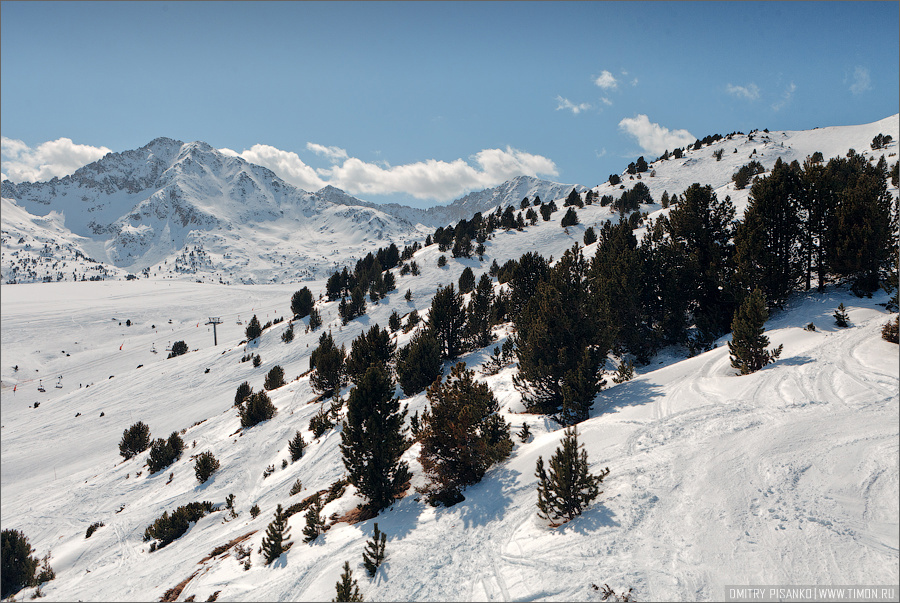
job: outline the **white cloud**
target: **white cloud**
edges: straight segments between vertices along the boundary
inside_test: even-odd
[[[597,158],[601,158],[605,156],[607,153],[607,151],[605,147],[598,151],[595,148],[595,154]]]
[[[733,85],[729,83],[726,88],[726,91],[730,94],[737,97],[742,97],[748,100],[757,100],[760,95],[759,89],[757,85],[753,83],[751,83],[746,86]]]
[[[591,108],[591,105],[587,103],[575,104],[568,99],[558,95],[556,99],[558,103],[556,110],[571,110],[574,115],[576,115],[583,111]]]
[[[42,143],[33,149],[21,140],[0,137],[0,155],[2,155],[3,177],[14,182],[33,182],[50,180],[54,177],[63,177],[71,174],[83,166],[98,160],[112,151],[105,147],[96,147],[74,143],[70,138],[62,138]]]
[[[636,138],[641,148],[650,153],[660,155],[666,150],[685,146],[694,142],[696,138],[685,129],[671,130],[655,123],[651,123],[646,115],[640,114],[633,118],[624,118],[619,123],[619,128]]]
[[[637,86],[638,82],[638,78],[634,78],[631,83],[632,86]]]
[[[871,89],[871,80],[869,72],[867,68],[861,66],[857,66],[854,71],[852,78],[852,82],[849,89],[854,95],[858,95],[870,89]]]
[[[240,156],[248,161],[269,168],[286,181],[305,190],[314,191],[330,184],[355,195],[382,195],[405,193],[419,199],[449,201],[471,191],[494,186],[519,175],[540,176],[554,176],[558,174],[555,163],[546,157],[531,154],[511,148],[482,150],[471,157],[471,163],[461,159],[450,161],[428,160],[393,167],[385,161],[367,162],[348,156],[329,168],[314,169],[303,162],[296,153],[281,150],[271,146],[258,144],[240,153],[227,149],[220,149],[225,153]],[[310,143],[306,147],[311,150],[336,148]],[[332,159],[336,159],[336,153],[324,154]]]
[[[223,153],[241,157],[247,161],[267,168],[271,170],[284,180],[304,190],[314,191],[324,187],[327,183],[319,177],[314,169],[303,162],[296,153],[281,150],[269,145],[255,144],[248,150],[238,153],[230,149],[219,149]]]
[[[603,103],[608,106],[612,106],[614,104],[613,103],[609,98],[605,97],[601,97],[600,100]]]
[[[335,146],[329,147],[310,142],[308,142],[306,146],[307,149],[316,153],[316,154],[324,156],[334,162],[349,158],[346,150]]]
[[[600,76],[595,79],[594,83],[598,86],[604,89],[616,89],[618,84],[616,79],[608,70],[603,70]]]
[[[772,108],[774,111],[778,111],[787,105],[791,100],[794,93],[796,89],[796,85],[792,81],[787,87],[780,100],[772,105]]]

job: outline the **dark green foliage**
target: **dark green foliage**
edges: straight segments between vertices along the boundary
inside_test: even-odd
[[[565,227],[577,225],[579,222],[577,215],[577,213],[574,208],[570,207],[566,213],[561,221],[561,226],[565,228]]]
[[[669,193],[665,190],[660,200],[661,206],[664,209],[668,208],[670,203]]]
[[[343,349],[337,349],[330,332],[320,335],[318,348],[310,354],[310,368],[315,369],[311,377],[312,387],[323,396],[330,397],[337,396],[339,391],[346,383],[344,367],[345,355]]]
[[[530,438],[532,434],[531,430],[527,423],[523,423],[522,428],[516,433],[522,443],[527,443]]]
[[[609,469],[605,468],[599,475],[592,475],[588,470],[587,453],[583,446],[579,446],[576,427],[566,429],[562,442],[549,461],[549,473],[545,471],[543,459],[539,456],[536,467],[536,476],[539,480],[538,489],[538,515],[554,523],[563,523],[579,516],[588,505],[602,493],[598,487],[609,474]]]
[[[462,304],[461,296],[452,283],[446,287],[438,289],[432,300],[428,323],[429,328],[441,346],[442,357],[446,359],[456,358],[462,351],[463,336],[465,320],[465,314]]]
[[[377,363],[384,367],[388,366],[396,350],[396,344],[392,342],[389,333],[375,324],[365,333],[356,338],[352,343],[350,353],[345,364],[345,371],[351,380],[358,382],[370,366]]]
[[[309,330],[314,331],[322,325],[322,320],[319,311],[314,307],[310,310],[309,319]]]
[[[441,255],[438,259],[437,263],[438,267],[445,267],[447,264],[447,259],[445,255]]]
[[[572,206],[580,208],[583,207],[584,204],[579,193],[573,188],[568,195],[564,202],[564,207],[568,207]]]
[[[312,293],[308,287],[303,287],[302,289],[294,293],[291,299],[291,310],[293,313],[295,319],[301,319],[308,315],[312,309],[314,301]]]
[[[735,184],[735,189],[742,190],[750,183],[752,177],[765,171],[761,163],[755,160],[751,160],[747,165],[743,166],[736,172],[732,175],[732,179]]]
[[[248,381],[244,381],[237,388],[234,400],[234,406],[238,406],[242,402],[250,395],[253,393],[252,387],[250,385]]]
[[[409,288],[405,294],[404,293],[404,298],[407,302],[411,301],[412,297],[412,294],[410,289]]]
[[[180,340],[173,343],[171,351],[167,358],[171,358],[186,354],[188,352],[188,348],[187,344],[183,341]]]
[[[277,504],[273,521],[268,525],[265,535],[262,541],[262,550],[266,565],[270,564],[283,554],[289,550],[293,543],[284,541],[290,536],[290,530],[287,524],[287,519],[284,515],[281,504]]]
[[[151,442],[149,426],[140,421],[123,431],[123,436],[119,443],[119,447],[120,455],[127,460],[149,448]]]
[[[166,511],[149,526],[145,530],[143,538],[144,541],[156,540],[154,549],[163,548],[187,532],[192,522],[196,522],[207,514],[218,510],[214,504],[208,501],[192,502],[177,508],[170,514]]]
[[[640,156],[636,162],[635,165],[636,172],[639,173],[646,172],[648,169],[648,165],[646,161],[643,156]]]
[[[611,174],[608,179],[610,185],[615,186],[621,183],[621,179],[619,175],[615,174]]]
[[[330,429],[335,426],[336,422],[335,412],[334,411],[335,407],[340,408],[342,402],[338,397],[329,405],[322,404],[319,411],[310,419],[309,428],[313,433],[314,437],[317,439]]]
[[[619,384],[631,380],[634,375],[634,368],[632,362],[620,362],[615,375],[612,379],[614,383]]]
[[[644,183],[638,182],[630,189],[624,192],[620,198],[611,203],[612,209],[624,213],[633,212],[639,210],[640,205],[653,203],[653,199],[649,189]]]
[[[893,140],[891,135],[885,135],[880,133],[874,137],[870,145],[873,150],[877,150],[886,147]]]
[[[519,363],[519,372],[514,377],[514,385],[522,394],[524,404],[530,413],[555,414],[562,412],[565,397],[568,410],[579,416],[586,416],[595,395],[602,386],[602,360],[609,348],[610,338],[590,300],[586,262],[578,246],[568,250],[552,269],[546,281],[538,283],[537,291],[515,319],[517,331],[516,352]],[[568,384],[568,394],[564,396],[564,388]]]
[[[292,486],[288,495],[293,496],[301,492],[303,487],[302,486],[302,481],[298,478]]]
[[[749,205],[743,220],[736,229],[734,237],[735,249],[736,279],[741,290],[746,293],[756,288],[761,289],[771,304],[780,307],[800,282],[802,268],[799,253],[800,241],[799,202],[802,192],[800,166],[795,163],[788,165],[779,158],[769,176],[755,181],[751,188]]]
[[[257,368],[261,366],[261,356],[258,354],[253,357],[252,364],[254,368]]]
[[[289,441],[289,450],[291,458],[291,462],[295,462],[301,458],[306,444],[299,429],[293,438]]]
[[[213,473],[218,470],[220,466],[219,462],[210,451],[206,451],[196,456],[194,468],[196,478],[201,484],[206,482]]]
[[[489,345],[493,338],[492,330],[491,310],[493,299],[493,284],[488,274],[482,274],[477,287],[472,294],[470,303],[467,308],[466,330],[468,339],[475,348],[480,348]]]
[[[486,384],[475,380],[473,371],[466,370],[465,363],[458,363],[444,382],[436,381],[428,388],[427,395],[431,408],[418,437],[423,446],[419,458],[429,482],[424,491],[432,504],[452,505],[464,499],[462,491],[465,487],[479,482],[490,466],[506,458],[512,449],[508,425],[497,413],[500,405]]]
[[[85,536],[86,539],[91,537],[96,530],[105,525],[102,521],[93,523],[87,528]]]
[[[255,519],[259,514],[260,513],[260,509],[258,505],[259,504],[254,504],[250,509],[251,517]]]
[[[440,376],[442,367],[440,344],[429,329],[425,329],[415,334],[409,344],[398,351],[396,368],[398,380],[405,394],[411,396],[423,390],[430,385]]]
[[[332,602],[362,602],[363,598],[358,588],[357,580],[352,579],[352,571],[349,566],[349,562],[345,562],[341,576],[341,580],[336,583],[336,595]]]
[[[475,277],[471,267],[466,267],[463,271],[458,282],[460,294],[464,294],[468,293],[475,287]]]
[[[265,390],[253,393],[242,403],[238,406],[238,410],[242,427],[245,428],[251,427],[263,421],[271,419],[275,414],[276,410]]]
[[[406,410],[400,411],[399,398],[393,397],[394,386],[384,365],[374,363],[366,371],[348,397],[346,420],[343,424],[340,447],[350,483],[356,487],[360,495],[368,500],[368,508],[376,512],[390,505],[396,496],[404,491],[410,479],[407,463],[400,461],[400,457],[407,448],[404,425]]]
[[[23,532],[13,529],[4,529],[0,535],[1,540],[0,547],[2,551],[2,571],[0,571],[0,580],[2,580],[2,592],[0,596],[5,598],[28,586],[35,584],[35,574],[39,561],[36,557],[31,556],[34,551]]]
[[[501,275],[505,274],[505,278],[497,278],[501,284],[507,280],[511,283],[509,300],[510,306],[509,314],[513,317],[517,316],[525,306],[536,294],[539,283],[545,281],[549,277],[550,271],[549,262],[536,252],[527,252],[521,256],[518,262],[511,260],[501,270]]]
[[[882,332],[882,338],[886,341],[897,344],[900,343],[900,322],[898,322],[898,317],[895,317],[894,320],[888,322],[883,325]]]
[[[248,341],[252,341],[260,336],[262,332],[262,328],[260,323],[255,313],[245,329],[245,334]]]
[[[366,313],[365,296],[364,290],[360,287],[355,287],[351,293],[349,301],[346,299],[342,299],[339,305],[339,313],[345,326],[349,321]]]
[[[401,326],[401,318],[399,313],[395,309],[389,317],[388,324],[391,332],[395,332],[399,330]]]
[[[283,342],[288,343],[292,342],[294,338],[294,329],[293,324],[294,323],[290,322],[285,330],[282,334],[281,338]]]
[[[184,449],[184,443],[178,432],[172,432],[167,440],[159,438],[151,446],[147,464],[150,474],[160,471],[175,462],[181,455]]]
[[[783,345],[771,351],[765,349],[770,340],[764,334],[764,325],[768,317],[764,294],[756,288],[744,301],[735,313],[732,325],[732,340],[728,342],[732,367],[738,369],[741,375],[750,374],[773,362],[780,356]]]
[[[372,539],[366,542],[366,547],[363,553],[363,564],[369,576],[374,578],[378,568],[385,558],[386,538],[386,534],[380,531],[377,522],[374,525],[374,530]]]
[[[264,388],[267,390],[272,390],[281,387],[285,384],[284,377],[284,369],[279,365],[275,365],[267,374],[264,383]]]
[[[836,326],[841,327],[849,327],[848,318],[849,318],[845,310],[843,303],[840,303],[836,311],[834,312],[833,316],[835,320]]]
[[[593,227],[588,227],[585,231],[583,238],[583,241],[586,246],[595,243],[597,240],[597,236],[595,231]]]
[[[324,505],[320,498],[318,492],[312,499],[311,504],[309,505],[305,516],[306,524],[302,532],[304,535],[303,543],[309,543],[316,539],[321,534],[325,531],[325,525],[324,518],[321,517],[321,512]]]
[[[897,187],[900,183],[900,162],[895,162],[892,167],[890,171],[890,177],[892,186]]]

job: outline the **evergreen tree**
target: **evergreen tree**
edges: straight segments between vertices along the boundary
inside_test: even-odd
[[[184,443],[178,432],[172,432],[168,439],[157,438],[151,447],[148,459],[148,469],[151,474],[160,471],[175,462],[182,454],[184,447]]]
[[[358,588],[357,580],[352,579],[352,571],[349,566],[349,562],[345,562],[340,581],[336,583],[336,595],[332,602],[362,602],[363,598]]]
[[[314,303],[312,293],[308,287],[303,287],[302,289],[294,293],[291,299],[291,310],[293,313],[295,319],[301,319],[309,315]]]
[[[439,288],[432,300],[428,323],[429,328],[441,346],[442,358],[452,359],[458,356],[462,351],[462,340],[465,317],[461,296],[452,283],[446,287]]]
[[[289,441],[289,451],[291,458],[291,462],[294,462],[302,458],[303,453],[306,443],[300,431],[297,430],[294,437]]]
[[[4,529],[0,535],[0,549],[2,549],[2,570],[0,570],[0,579],[2,583],[0,596],[4,599],[26,587],[33,584],[39,560],[31,555],[34,551],[23,532],[14,529]]]
[[[480,481],[488,468],[508,456],[512,448],[508,425],[497,413],[500,406],[486,383],[475,381],[473,372],[466,369],[465,363],[458,363],[444,382],[436,381],[426,390],[431,409],[419,434],[422,447],[419,459],[430,483],[424,489],[433,505],[439,503],[449,506],[463,500],[462,489]]]
[[[149,448],[151,442],[149,426],[141,421],[139,421],[123,431],[123,436],[119,443],[119,447],[120,455],[127,460]]]
[[[406,463],[399,460],[406,448],[406,440],[403,427],[406,411],[400,411],[399,398],[393,397],[394,387],[384,365],[372,364],[350,393],[348,400],[347,417],[342,429],[340,446],[349,481],[368,502],[368,508],[376,513],[391,504],[396,496],[404,490],[411,477]]]
[[[380,329],[377,323],[364,334],[360,334],[352,343],[350,353],[345,364],[345,371],[351,380],[358,382],[370,366],[377,363],[386,368],[396,352],[396,344],[392,342],[389,333],[384,329]]]
[[[302,532],[304,535],[303,543],[309,543],[316,539],[321,534],[325,532],[325,521],[321,516],[321,512],[324,506],[319,494],[316,494],[312,502],[308,508],[305,517],[306,524]]]
[[[309,322],[308,326],[310,331],[314,331],[322,325],[322,320],[318,310],[314,307],[310,310],[309,318]]]
[[[319,346],[310,354],[310,368],[315,370],[310,378],[313,389],[326,397],[337,396],[341,388],[345,385],[344,358],[344,351],[336,347],[330,332],[321,334],[319,341]]]
[[[587,506],[602,493],[598,487],[609,474],[609,468],[604,469],[599,475],[592,475],[588,470],[587,453],[583,446],[579,446],[576,428],[572,427],[565,430],[562,446],[557,448],[549,463],[549,474],[545,471],[543,459],[539,456],[536,467],[536,476],[539,480],[538,489],[538,502],[539,516],[550,521],[562,523],[571,520],[580,515]]]
[[[237,388],[234,400],[234,406],[238,406],[242,402],[253,392],[252,388],[249,383],[250,382],[244,381]]]
[[[401,326],[401,318],[399,313],[395,309],[390,316],[388,321],[391,332],[395,332],[399,330]]]
[[[580,208],[583,207],[583,202],[579,193],[573,188],[568,195],[564,203],[564,207],[572,207],[572,206]]]
[[[465,294],[471,292],[475,285],[475,277],[471,267],[466,267],[463,271],[458,282],[460,294]]]
[[[289,322],[287,327],[282,334],[281,338],[283,342],[288,343],[292,342],[294,338],[294,330],[293,323]]]
[[[637,173],[647,172],[648,168],[648,165],[646,161],[643,156],[640,156],[635,164],[635,168]]]
[[[476,349],[489,345],[493,338],[492,332],[491,309],[493,298],[493,284],[488,274],[482,274],[468,306],[466,323],[469,340]]]
[[[578,219],[577,214],[574,208],[570,207],[567,211],[563,218],[561,222],[561,226],[565,228],[565,227],[577,225],[579,223]]]
[[[377,522],[374,525],[374,530],[372,539],[366,542],[366,547],[363,553],[363,563],[369,576],[374,578],[378,568],[385,558],[386,538],[386,534],[380,531]]]
[[[597,240],[597,236],[595,231],[593,227],[588,227],[585,231],[583,239],[585,246],[595,243]]]
[[[171,358],[183,355],[188,352],[188,348],[187,344],[182,339],[173,343],[171,351],[167,358]]]
[[[252,318],[249,322],[245,330],[245,334],[248,341],[252,341],[260,336],[262,332],[262,328],[258,319],[255,313]]]
[[[196,457],[194,466],[196,478],[201,484],[206,482],[213,473],[218,470],[220,466],[219,462],[210,451],[205,451]]]
[[[253,393],[245,399],[246,400],[237,406],[241,424],[243,428],[251,427],[263,421],[271,419],[275,414],[276,410],[265,390]]]
[[[275,513],[273,521],[268,525],[265,535],[262,541],[262,550],[266,565],[270,564],[290,549],[293,543],[284,541],[290,536],[286,517],[283,511],[281,504],[278,504]]]
[[[280,365],[276,365],[268,372],[264,381],[264,388],[267,390],[271,390],[279,388],[285,385],[284,376],[284,370]]]
[[[552,210],[549,204],[541,204],[539,207],[539,211],[544,222],[545,221],[549,221],[552,213]]]
[[[550,274],[549,262],[536,252],[525,252],[518,261],[513,263],[515,267],[509,280],[510,284],[510,313],[515,317],[534,296],[537,292],[538,284],[548,279]]]
[[[741,375],[750,374],[762,368],[779,357],[784,346],[780,345],[775,349],[770,351],[765,349],[770,340],[764,334],[764,325],[768,317],[764,294],[756,288],[744,301],[735,313],[732,325],[732,340],[728,342],[732,367],[740,370]]]
[[[415,334],[409,344],[398,351],[396,368],[398,380],[405,394],[411,396],[420,392],[433,383],[441,374],[442,366],[440,345],[429,329],[424,329]]]
[[[844,307],[843,303],[840,303],[839,306],[833,315],[835,319],[836,326],[841,327],[848,327],[849,325],[848,319],[849,319]]]

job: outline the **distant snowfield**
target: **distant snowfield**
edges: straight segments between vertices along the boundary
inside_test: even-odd
[[[578,426],[594,470],[611,468],[602,497],[581,518],[554,530],[536,519],[534,466],[538,455],[551,456],[562,434],[552,421],[524,413],[511,385],[512,367],[487,379],[502,401],[515,431],[526,420],[536,434],[466,493],[465,501],[449,509],[433,509],[410,494],[376,519],[389,538],[387,563],[372,582],[360,567],[362,549],[375,521],[336,525],[313,545],[302,544],[303,514],[291,517],[293,548],[270,568],[255,551],[249,572],[227,555],[200,563],[215,547],[252,530],[254,552],[277,504],[288,505],[342,476],[337,430],[315,442],[306,428],[316,406],[307,376],[272,393],[279,414],[238,437],[239,421],[231,406],[236,385],[247,378],[257,390],[266,371],[277,361],[291,380],[306,369],[307,343],[314,347],[319,333],[299,335],[291,345],[280,342],[281,324],[264,334],[258,349],[264,364],[258,369],[239,361],[245,352],[236,318],[285,316],[292,286],[218,286],[189,283],[142,281],[13,286],[2,289],[2,523],[25,531],[40,556],[50,549],[57,579],[44,586],[49,600],[152,600],[199,570],[180,596],[202,600],[220,589],[219,600],[330,600],[343,562],[349,559],[367,600],[599,600],[590,583],[633,588],[641,600],[716,600],[726,584],[894,584],[898,576],[898,347],[880,339],[884,296],[866,300],[838,292],[800,296],[767,324],[772,345],[785,344],[782,360],[751,376],[733,376],[725,346],[687,360],[659,359],[631,382],[607,388],[598,396],[592,418]],[[161,474],[135,476],[147,454],[122,464],[116,446],[123,430],[139,419],[149,424],[155,438],[186,427],[186,456]],[[220,502],[234,492],[240,518],[223,524],[223,513],[208,515],[179,540],[151,555],[141,537],[144,529],[164,511],[196,499]],[[211,449],[223,466],[206,485],[197,485],[188,455]],[[298,428],[311,443],[301,460],[281,470],[288,440]],[[830,315],[841,301],[849,308],[851,328],[837,330]],[[184,339],[193,352],[165,361],[166,342]],[[359,502],[351,490],[324,511],[342,513]],[[371,306],[366,322],[386,324],[389,305]],[[216,348],[204,324],[208,315],[222,317]],[[406,453],[421,485],[416,446]],[[288,489],[299,476],[305,492],[289,498]],[[98,520],[107,524],[85,540],[87,527]],[[340,340],[351,341],[350,324],[340,332],[332,325]],[[409,400],[411,411],[425,405],[422,394]],[[256,502],[263,512],[253,521],[247,510]],[[463,358],[472,365],[485,359],[485,352]],[[272,463],[277,471],[265,480],[261,472]],[[47,393],[38,393],[36,379],[42,379]]]
[[[526,421],[535,435],[494,468],[454,508],[431,508],[411,491],[376,519],[353,525],[338,523],[311,545],[302,544],[303,513],[290,518],[292,549],[267,568],[257,551],[277,504],[288,506],[343,477],[339,428],[314,441],[307,424],[319,408],[305,371],[320,334],[330,329],[338,345],[346,345],[374,324],[386,326],[391,312],[426,314],[437,286],[456,282],[466,266],[480,276],[489,266],[534,250],[557,259],[582,238],[585,229],[619,217],[597,203],[578,210],[579,226],[561,229],[562,199],[559,212],[521,231],[498,232],[487,243],[485,260],[452,258],[440,269],[436,245],[415,253],[421,276],[397,276],[397,290],[346,326],[339,324],[336,302],[319,302],[324,329],[305,334],[306,318],[295,325],[295,341],[282,343],[283,323],[266,330],[258,344],[241,346],[246,322],[255,313],[262,323],[288,314],[291,294],[306,284],[316,297],[325,289],[323,280],[283,285],[214,285],[167,279],[4,285],[0,291],[0,412],[0,523],[24,531],[40,557],[49,550],[57,578],[43,586],[48,600],[142,601],[159,599],[165,591],[190,578],[178,598],[263,601],[330,601],[344,561],[349,561],[366,600],[601,600],[590,584],[608,584],[618,592],[633,587],[637,600],[720,600],[726,585],[900,584],[900,468],[900,359],[897,346],[880,339],[886,294],[860,299],[839,288],[797,295],[765,325],[772,346],[785,345],[781,360],[750,376],[735,376],[723,337],[718,348],[690,359],[666,349],[629,382],[604,388],[579,431],[594,471],[610,467],[603,493],[582,517],[553,530],[536,518],[535,460],[552,456],[563,434],[554,420],[522,413],[521,395],[512,386],[515,363],[485,380],[495,393],[514,432]],[[875,157],[897,152],[896,139],[886,151],[869,151],[868,142],[878,132],[897,132],[898,116],[851,129],[823,128],[807,141],[758,132],[753,141],[723,141],[652,166],[657,175],[641,177],[658,201],[663,190],[679,194],[693,182],[710,183],[720,198],[730,194],[741,217],[749,191],[735,191],[729,175],[749,160],[753,148],[768,170],[778,156],[792,161],[820,149],[827,157],[845,154],[848,146]],[[143,465],[148,453],[123,463],[117,449],[123,430],[139,420],[149,424],[154,439],[185,428],[186,454],[168,470],[150,476]],[[151,554],[141,534],[158,515],[194,500],[221,503],[233,492],[239,517],[225,523],[223,511],[204,517],[177,541]],[[232,405],[236,387],[244,380],[260,390],[265,374],[276,364],[283,366],[288,384],[270,393],[279,414],[243,433]],[[372,581],[361,567],[361,553],[376,521],[388,536],[387,560]],[[203,561],[217,547],[249,532],[253,566],[248,572],[228,553]],[[211,450],[222,466],[205,485],[197,485],[190,455]],[[282,470],[289,440],[299,429],[309,444],[302,459]],[[324,509],[339,516],[361,502],[352,489]],[[416,487],[424,483],[416,444],[406,454]],[[849,309],[851,327],[838,330],[831,315],[841,302]],[[474,369],[488,359],[492,346],[460,358]],[[166,346],[182,339],[191,352],[166,360]],[[427,407],[424,393],[402,401],[412,414]],[[593,190],[618,196],[622,190],[604,183]],[[246,354],[260,354],[262,367],[240,361]],[[668,211],[657,205],[643,207],[653,219]],[[215,347],[209,317],[221,317]],[[86,540],[85,529],[99,520],[106,524]],[[291,498],[288,491],[299,477],[304,490]],[[398,346],[409,342],[410,333],[395,335]],[[263,512],[254,520],[248,510],[256,503]],[[711,156],[719,147],[726,149],[721,163]],[[497,346],[509,335],[499,327]]]

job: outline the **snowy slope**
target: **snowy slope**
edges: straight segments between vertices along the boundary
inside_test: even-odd
[[[607,583],[618,591],[633,587],[639,600],[721,600],[725,584],[897,584],[900,558],[898,464],[900,433],[898,347],[880,339],[886,294],[860,300],[841,289],[796,296],[766,324],[773,345],[785,344],[781,360],[750,376],[734,376],[723,337],[718,348],[688,360],[674,351],[658,356],[630,382],[606,388],[596,399],[591,418],[578,426],[594,471],[611,468],[600,498],[581,518],[553,530],[537,519],[534,469],[537,456],[550,457],[563,434],[551,419],[525,413],[512,383],[515,364],[484,380],[493,389],[515,431],[526,421],[535,435],[466,492],[466,500],[450,509],[433,509],[410,492],[376,519],[352,525],[339,521],[313,545],[302,544],[303,513],[290,518],[293,549],[267,568],[256,551],[277,504],[290,505],[342,477],[338,429],[315,441],[307,425],[319,407],[305,372],[321,331],[307,334],[299,323],[292,344],[280,341],[284,323],[265,331],[258,345],[239,345],[247,318],[287,317],[290,296],[300,285],[217,285],[150,278],[129,282],[27,284],[2,287],[0,312],[2,437],[0,445],[0,520],[3,528],[23,529],[39,556],[49,551],[57,579],[43,586],[48,600],[153,600],[190,577],[179,598],[204,599],[219,590],[218,600],[330,600],[344,560],[349,561],[366,600],[600,600],[590,585]],[[325,324],[341,346],[374,324],[386,325],[391,311],[426,313],[437,286],[456,281],[467,265],[479,276],[491,265],[533,250],[556,258],[582,238],[585,227],[619,216],[596,204],[577,211],[582,224],[561,229],[562,210],[522,231],[499,232],[487,242],[485,260],[452,258],[440,269],[436,245],[416,252],[421,276],[397,276],[397,290],[346,326],[340,326],[336,302],[317,302]],[[123,463],[116,447],[124,429],[140,419],[149,425],[154,438],[182,429],[189,449],[169,470],[149,477],[143,464],[147,454]],[[162,512],[199,499],[221,504],[233,492],[240,517],[226,523],[222,511],[205,517],[174,543],[151,554],[140,536]],[[256,390],[274,364],[284,366],[287,385],[270,393],[279,412],[274,419],[242,432],[232,403],[237,385],[247,379]],[[671,161],[656,163],[657,176],[643,178],[657,199],[664,185],[671,194],[701,180]],[[683,158],[707,167],[710,184],[741,202],[728,182],[737,165],[712,159],[712,145]],[[359,563],[375,521],[388,535],[387,562],[371,581]],[[252,531],[253,566],[248,572],[228,553],[204,560],[213,549]],[[197,485],[189,455],[210,449],[223,466],[205,485]],[[289,438],[299,429],[309,444],[301,460],[281,470]],[[324,511],[339,516],[360,502],[351,488]],[[837,329],[830,316],[840,302],[849,309],[851,328]],[[165,360],[166,345],[184,339],[191,352]],[[424,484],[415,445],[407,453],[416,485]],[[861,152],[875,134],[840,133]],[[461,358],[472,368],[486,361],[491,348]],[[422,394],[403,400],[411,414],[427,406]],[[206,322],[209,316],[221,316],[216,347]],[[261,368],[239,360],[247,353],[261,354]],[[298,477],[305,489],[292,498],[288,491]],[[88,525],[105,522],[89,540],[83,536]],[[306,283],[316,295],[325,289],[321,279]],[[762,162],[775,159],[760,139]],[[263,510],[255,520],[248,513],[254,503]],[[410,333],[396,335],[399,346],[408,343]],[[497,346],[509,335],[499,327]],[[664,210],[648,205],[652,217]]]

